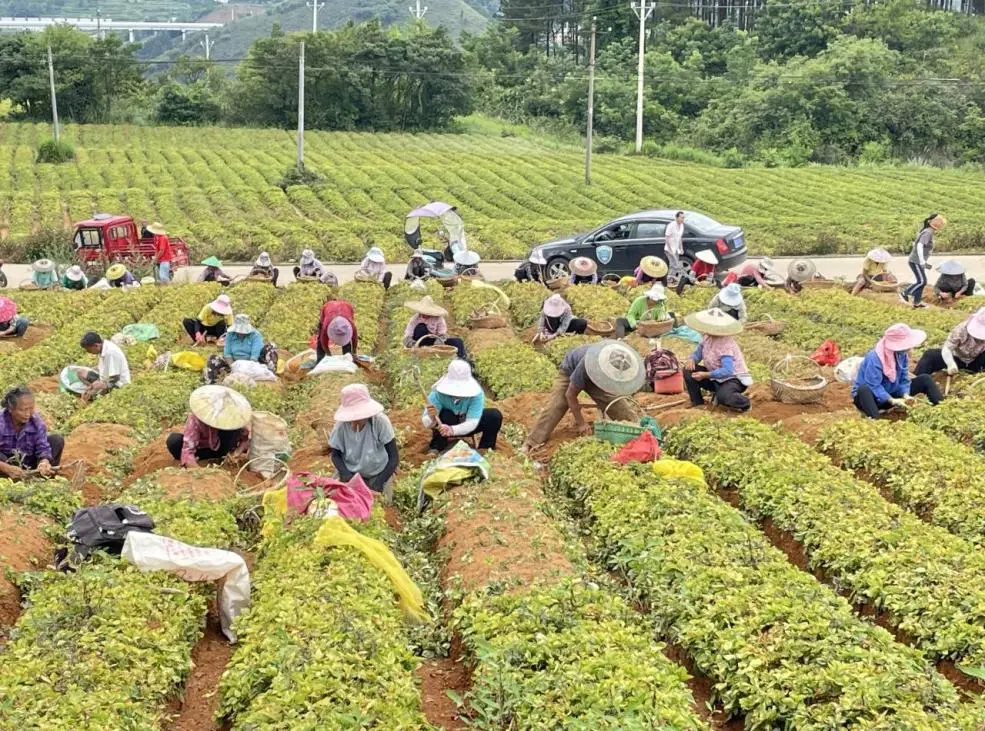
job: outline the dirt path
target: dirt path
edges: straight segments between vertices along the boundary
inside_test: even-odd
[[[193,669],[187,681],[182,699],[176,702],[170,712],[178,714],[164,727],[169,731],[218,731],[222,728],[213,720],[219,702],[218,687],[220,679],[233,653],[233,647],[224,636],[221,631],[217,614],[212,602],[204,634],[193,650],[192,657]]]
[[[42,531],[53,522],[38,515],[24,513],[14,510],[0,511],[0,639],[5,638],[7,629],[15,623],[21,612],[19,589],[6,577],[6,569],[17,572],[40,569],[52,560],[52,545]]]
[[[425,659],[416,671],[421,687],[422,710],[430,723],[439,728],[449,731],[467,728],[465,720],[460,716],[458,706],[448,695],[449,691],[463,697],[471,685],[470,673],[461,661],[453,657],[447,658]]]

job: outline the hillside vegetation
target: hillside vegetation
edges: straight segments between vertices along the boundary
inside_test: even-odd
[[[329,260],[356,260],[370,244],[383,246],[390,259],[405,259],[410,249],[402,242],[402,219],[411,208],[434,198],[457,204],[466,222],[470,245],[487,257],[506,258],[525,255],[530,245],[560,234],[587,230],[615,215],[650,207],[690,208],[746,228],[749,245],[757,253],[860,252],[877,245],[898,251],[910,243],[922,218],[931,210],[941,210],[950,221],[937,248],[985,249],[981,204],[985,174],[976,171],[882,166],[851,168],[815,166],[796,169],[725,169],[637,157],[597,155],[592,186],[582,184],[582,150],[534,137],[514,137],[497,134],[427,134],[309,133],[306,138],[306,164],[326,177],[325,185],[289,187],[286,192],[276,186],[295,154],[294,134],[285,131],[212,128],[187,129],[131,126],[68,126],[65,135],[76,147],[76,161],[57,166],[35,164],[36,144],[48,134],[48,126],[10,123],[0,126],[0,226],[6,257],[14,256],[27,235],[42,227],[61,228],[96,211],[129,213],[136,217],[162,221],[170,231],[188,237],[198,255],[214,252],[225,258],[246,259],[265,248],[278,258],[291,257],[307,246]]]

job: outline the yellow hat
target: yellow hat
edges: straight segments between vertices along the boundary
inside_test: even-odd
[[[648,276],[658,279],[668,275],[668,265],[662,258],[655,256],[644,256],[640,262],[640,269]]]
[[[108,280],[116,280],[124,276],[127,270],[125,266],[121,263],[117,263],[110,266],[107,270],[105,275]]]
[[[220,430],[237,430],[243,428],[249,424],[252,416],[252,410],[248,401],[244,396],[230,388],[218,385],[207,385],[198,388],[191,393],[189,400],[189,407],[193,415],[207,425]]]

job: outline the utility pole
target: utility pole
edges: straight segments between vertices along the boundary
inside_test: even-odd
[[[653,11],[656,3],[645,0],[639,0],[639,5],[634,1],[630,7],[640,20],[639,36],[638,82],[637,95],[636,141],[635,148],[636,153],[640,153],[642,149],[643,127],[643,112],[645,37],[645,22]]]
[[[297,147],[297,158],[296,163],[298,170],[303,169],[304,165],[304,114],[305,92],[305,44],[302,40],[300,44],[299,71],[298,112]]]
[[[208,33],[206,31],[204,38],[204,40],[200,41],[200,45],[202,45],[205,51],[205,58],[207,61],[210,60],[211,54],[211,49],[215,46],[215,41],[210,41]]]
[[[410,14],[418,20],[421,20],[424,16],[428,9],[427,6],[421,7],[420,0],[416,0],[416,4],[415,7],[408,9],[410,10]]]
[[[324,6],[325,2],[318,2],[318,0],[312,0],[306,3],[306,7],[311,7],[313,12],[312,17],[312,32],[317,34],[318,28],[318,10]]]
[[[51,103],[53,124],[53,134],[56,144],[60,139],[60,129],[58,117],[53,64],[53,56],[51,47],[49,44],[47,48]]]
[[[596,34],[596,17],[592,18],[589,60],[589,74],[587,120],[585,167],[585,185],[591,185],[591,170],[593,143],[594,90]]]

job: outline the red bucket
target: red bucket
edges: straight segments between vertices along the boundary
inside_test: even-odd
[[[684,388],[683,373],[679,370],[661,370],[656,372],[656,376],[653,382],[653,391],[657,394],[679,394],[683,392]]]

